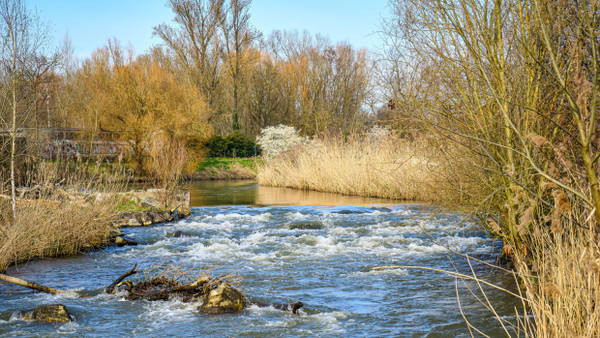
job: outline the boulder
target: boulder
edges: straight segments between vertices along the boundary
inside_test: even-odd
[[[239,291],[227,283],[221,283],[219,286],[207,293],[204,297],[202,306],[197,307],[199,311],[209,314],[214,314],[233,313],[242,311],[244,305],[243,294]]]
[[[140,214],[139,212],[137,219],[142,226],[147,226],[152,224],[153,222],[151,215],[150,217],[150,212],[141,212]]]
[[[132,239],[125,236],[119,236],[115,237],[114,243],[118,246],[132,245],[134,246],[138,244],[135,240]]]
[[[19,315],[25,320],[32,321],[36,321],[48,323],[70,322],[72,319],[68,311],[67,307],[61,304],[54,304],[48,305],[40,306],[34,309],[20,312]]]
[[[127,221],[126,225],[132,227],[138,227],[144,225],[136,218],[138,217],[132,217]]]
[[[187,217],[191,215],[191,209],[188,207],[181,207],[180,209],[179,207],[179,212],[183,217]]]
[[[148,214],[152,219],[153,223],[160,223],[170,221],[172,220],[172,216],[170,211],[166,210],[164,211],[156,211],[148,212]]]
[[[162,206],[160,202],[154,198],[148,196],[144,198],[143,198],[141,202],[140,202],[142,206],[147,207],[158,209],[160,209]]]
[[[117,236],[121,236],[123,234],[121,230],[117,227],[111,227],[109,231],[109,233],[108,237],[111,238],[116,238]]]

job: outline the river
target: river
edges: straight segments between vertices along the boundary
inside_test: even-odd
[[[414,269],[392,269],[375,272],[372,267],[398,265],[422,266],[451,270],[471,274],[468,262],[460,257],[449,255],[446,249],[432,240],[431,236],[453,249],[493,263],[500,246],[475,224],[464,220],[461,214],[426,205],[394,203],[382,200],[259,186],[252,182],[202,182],[191,185],[193,210],[192,216],[178,222],[142,228],[128,228],[123,230],[140,242],[139,246],[115,247],[74,257],[36,261],[9,270],[7,274],[59,288],[85,290],[93,294],[90,298],[46,295],[13,285],[0,284],[0,336],[278,336],[417,336],[440,337],[468,336],[469,332],[457,303],[457,289],[463,311],[472,324],[491,336],[501,335],[501,327],[490,312],[471,295],[460,280],[455,288],[455,279],[438,272]],[[240,288],[251,300],[262,303],[287,303],[302,301],[306,306],[296,315],[269,307],[249,306],[241,314],[212,316],[198,313],[195,305],[176,301],[126,301],[123,294],[110,295],[102,293],[103,288],[136,263],[146,267],[158,261],[198,269],[210,268],[214,274],[233,272],[242,277]],[[66,324],[45,324],[26,322],[15,316],[15,311],[52,303],[61,303],[68,306],[76,320]],[[515,299],[498,290],[486,287],[486,295],[501,317],[511,320],[516,304]],[[513,289],[515,282],[507,273],[473,262],[473,268],[478,277],[501,287]],[[469,282],[468,286],[480,297],[476,284]],[[177,230],[183,232],[183,237],[172,237]]]

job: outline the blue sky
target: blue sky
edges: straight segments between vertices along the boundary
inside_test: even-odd
[[[158,24],[171,21],[173,16],[170,10],[165,5],[165,0],[25,0],[30,10],[36,9],[41,18],[49,24],[54,43],[61,44],[67,31],[78,58],[84,58],[90,55],[93,50],[105,44],[109,38],[115,37],[125,45],[131,44],[138,54],[143,53],[153,44],[158,43],[158,39],[152,37],[152,27]],[[267,35],[273,30],[307,30],[312,33],[321,33],[331,38],[333,42],[346,41],[358,48],[366,47],[371,49],[376,47],[378,39],[374,33],[378,28],[380,17],[387,14],[387,0],[253,0],[251,11],[251,21],[254,26]]]

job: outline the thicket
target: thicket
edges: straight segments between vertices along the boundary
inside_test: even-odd
[[[523,290],[523,315],[513,322],[498,317],[508,335],[541,336],[598,336],[600,314],[599,271],[600,167],[600,127],[598,116],[600,81],[600,4],[596,1],[497,0],[491,1],[467,0],[389,1],[394,13],[385,25],[388,47],[385,82],[396,102],[398,118],[411,117],[426,127],[423,131],[457,142],[468,156],[471,172],[482,174],[470,204],[473,210],[504,243],[504,252],[514,259]]]
[[[261,150],[253,140],[238,133],[233,133],[224,137],[217,135],[211,137],[205,144],[208,151],[208,156],[212,158],[224,157],[235,158],[244,158],[257,156],[261,154]]]

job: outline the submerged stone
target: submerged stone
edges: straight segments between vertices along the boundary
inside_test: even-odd
[[[19,315],[25,320],[32,321],[36,321],[48,323],[68,322],[73,321],[68,311],[67,307],[61,304],[54,304],[48,305],[40,306],[34,309],[20,312]]]
[[[227,283],[223,283],[205,295],[202,306],[197,307],[199,311],[209,314],[214,314],[233,313],[242,311],[244,304],[243,298],[244,298],[242,293]]]
[[[302,302],[298,301],[298,302],[291,304],[272,304],[273,307],[277,309],[285,311],[289,311],[293,313],[293,314],[297,314],[297,311],[301,308],[302,308],[304,304]]]
[[[297,222],[289,224],[289,229],[296,230],[314,230],[323,229],[324,225],[320,222],[316,221],[308,221],[304,222]]]
[[[345,215],[348,214],[361,214],[365,212],[363,211],[358,211],[345,209],[337,212],[339,214]]]

